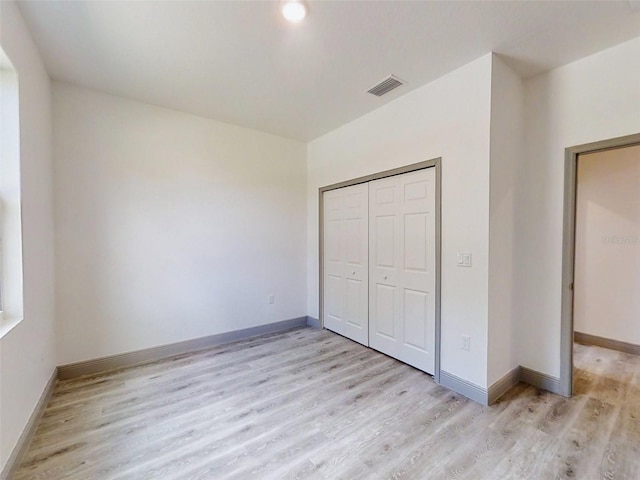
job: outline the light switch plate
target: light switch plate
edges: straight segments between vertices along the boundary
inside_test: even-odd
[[[461,252],[457,254],[457,265],[460,267],[471,267],[472,263],[472,257],[471,253],[465,253]]]

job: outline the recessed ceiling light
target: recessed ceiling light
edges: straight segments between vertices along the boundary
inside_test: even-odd
[[[302,0],[284,0],[281,5],[281,11],[284,18],[290,22],[295,23],[299,23],[306,17],[307,13],[307,8],[305,4]]]

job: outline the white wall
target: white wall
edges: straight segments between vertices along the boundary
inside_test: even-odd
[[[640,345],[640,242],[640,145],[631,147],[581,155],[578,162],[576,224],[574,314],[574,325],[575,331]]]
[[[24,320],[0,339],[0,468],[4,466],[54,370],[56,363],[54,331],[54,275],[51,142],[51,103],[49,78],[33,41],[15,4],[2,1],[0,5],[0,43],[18,71],[20,85],[21,179],[23,229],[23,290]]]
[[[513,347],[515,332],[514,325],[517,314],[514,310],[514,291],[513,286],[518,250],[515,240],[515,225],[518,212],[517,197],[516,193],[518,170],[523,162],[524,136],[524,88],[522,80],[495,54],[492,63],[491,104],[490,187],[489,250],[489,305],[488,352],[488,385],[492,385],[510,371],[519,365],[516,352]]]
[[[564,155],[566,147],[632,134],[640,132],[640,37],[633,40],[528,80],[525,84],[525,102],[526,160],[519,175],[519,209],[516,233],[516,243],[519,249],[515,288],[517,303],[515,311],[519,312],[516,348],[522,365],[556,377],[560,374],[560,336]]]
[[[482,387],[487,385],[487,329],[489,205],[489,143],[491,55],[487,55],[463,67],[309,143],[307,153],[308,171],[307,196],[308,266],[308,314],[318,318],[318,188],[337,182],[442,156],[442,369]],[[461,268],[456,266],[456,252],[472,252],[473,268]],[[461,335],[471,335],[471,351],[461,350]]]
[[[295,141],[61,83],[54,83],[54,131],[58,341],[61,364],[96,358],[279,321],[305,315],[305,197],[305,145]],[[267,297],[275,293],[275,303],[268,306]]]

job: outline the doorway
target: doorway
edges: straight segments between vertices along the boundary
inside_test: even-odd
[[[575,329],[576,273],[582,268],[577,268],[576,261],[576,256],[578,193],[578,177],[579,163],[581,158],[585,159],[585,167],[587,155],[598,154],[640,145],[640,134],[638,134],[567,148],[565,152],[565,185],[564,208],[563,243],[562,288],[561,327],[561,354],[560,393],[566,396],[572,396],[574,392],[574,367],[573,352]],[[600,240],[604,242],[610,242],[612,238],[617,236],[613,233],[606,233]],[[584,295],[584,281],[580,287],[580,295]],[[600,158],[605,161],[610,156],[604,155]],[[580,255],[584,249],[581,244]]]

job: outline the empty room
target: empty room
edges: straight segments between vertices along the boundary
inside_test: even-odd
[[[285,479],[640,479],[640,3],[636,0],[587,1],[159,0],[0,0],[0,480]]]

